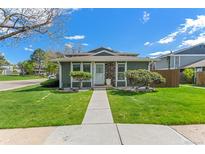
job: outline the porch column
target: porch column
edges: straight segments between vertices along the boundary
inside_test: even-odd
[[[59,63],[59,88],[62,88],[62,66],[60,62]]]
[[[93,70],[94,66],[94,62],[91,62],[91,66],[90,64],[91,68],[91,77],[92,75],[91,80],[91,87],[93,87],[94,83],[93,84],[94,76],[94,71]]]
[[[70,87],[73,88],[72,81],[73,83],[73,79],[71,75],[70,80]],[[72,72],[73,71],[72,62],[70,62],[70,72]]]
[[[125,87],[127,87],[127,78],[125,74]],[[125,62],[125,72],[127,72],[127,62]]]
[[[116,60],[115,67],[115,85],[117,88],[117,84],[118,76],[117,78],[118,74],[117,62]]]

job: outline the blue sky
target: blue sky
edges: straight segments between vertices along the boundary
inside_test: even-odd
[[[0,43],[0,52],[2,52],[10,62],[15,63],[28,59],[34,49],[41,48],[48,51],[49,49],[63,52],[65,44],[78,42],[85,45],[84,51],[103,46],[104,47],[109,47],[115,50],[139,53],[142,56],[155,56],[159,54],[167,53],[171,50],[175,50],[196,44],[201,42],[205,42],[205,9],[80,9],[75,11],[69,16],[64,16],[63,20],[65,27],[65,33],[61,35],[59,39],[54,40],[42,35],[34,35],[30,38],[11,45],[5,45],[11,40],[7,40]]]

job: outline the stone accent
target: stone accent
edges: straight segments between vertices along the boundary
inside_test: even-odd
[[[115,63],[113,62],[107,62],[109,63],[105,63],[105,79],[109,78],[110,80],[111,78],[111,85],[114,86],[115,86]]]

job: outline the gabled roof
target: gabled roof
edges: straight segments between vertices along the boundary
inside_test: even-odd
[[[173,54],[177,54],[175,55],[180,54],[205,54],[205,43],[201,43],[190,47],[179,50],[174,52]]]
[[[115,53],[116,53],[118,52],[111,49],[103,47],[99,47],[99,48],[94,49],[90,51],[87,52],[90,53],[96,53],[104,50],[107,51]]]
[[[185,66],[182,68],[192,68],[201,67],[205,67],[205,59],[201,59],[203,60],[200,60],[191,64]]]
[[[113,50],[108,48],[102,47],[98,48],[97,48],[87,52],[75,53],[70,53],[65,55],[69,57],[80,56],[103,56],[101,55],[105,56],[105,54],[102,53],[106,53],[106,57],[107,56],[139,56],[137,55],[139,54],[135,53],[121,52]]]
[[[197,54],[202,55],[200,54],[205,54],[205,43],[202,43],[189,47],[175,51],[171,52],[170,50],[170,53],[162,55],[163,56],[161,56],[157,58],[161,58],[173,55],[178,55],[182,54],[184,55],[193,54]]]

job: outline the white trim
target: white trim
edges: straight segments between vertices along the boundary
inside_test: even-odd
[[[115,53],[107,51],[108,50],[103,50],[98,52],[97,52],[91,55],[94,55],[92,56],[99,54],[100,53],[104,53],[102,52],[108,53],[112,55],[117,55]]]
[[[127,87],[127,78],[125,74],[125,87]],[[125,72],[127,72],[127,60],[125,63]]]
[[[174,57],[177,56],[204,56],[205,58],[205,54],[177,54],[173,55],[169,55]]]
[[[72,88],[73,88],[73,84],[71,83],[73,83],[73,79],[71,75],[70,86]],[[71,73],[73,70],[73,66],[71,61],[70,63],[71,67],[70,65],[71,72],[70,70]]]
[[[116,72],[115,77],[115,86],[117,87],[118,74],[118,69],[117,65],[118,67],[117,62],[116,60],[115,67],[115,74]]]
[[[60,62],[59,65],[59,87],[62,88],[62,67]]]
[[[124,73],[126,70],[126,63],[124,62],[119,62],[121,63],[117,63],[117,81],[126,81],[125,77],[124,75],[124,80],[118,80],[118,72],[119,74],[118,69],[118,65],[120,64],[124,64],[125,69]],[[119,72],[122,73],[124,72]]]
[[[96,74],[96,64],[102,64],[103,66],[103,72],[104,82],[105,84],[105,63],[95,63],[94,67],[95,65],[94,70],[94,74]],[[96,81],[94,77],[94,85],[96,85]]]
[[[91,87],[93,87],[93,76],[94,78],[93,67],[94,63],[92,62],[90,63],[91,67]]]
[[[93,85],[95,85],[95,69],[96,65],[95,67],[95,62],[93,62]]]
[[[174,68],[176,68],[176,59],[175,58],[177,57],[174,57]]]
[[[149,61],[148,66],[148,71],[150,71],[150,65],[151,65]]]

